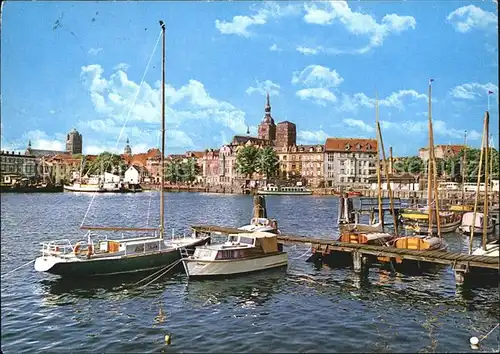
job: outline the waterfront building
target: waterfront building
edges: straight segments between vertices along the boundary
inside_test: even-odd
[[[396,191],[416,191],[421,190],[421,177],[422,176],[410,173],[393,174],[389,173],[389,175],[391,190]],[[370,185],[370,189],[374,190],[378,190],[378,177],[375,175],[371,175],[373,176],[368,177],[367,181]],[[381,190],[388,190],[387,185],[387,179],[383,173],[381,176]]]
[[[202,174],[203,172],[203,182],[208,185],[215,185],[219,183],[219,166],[220,162],[219,155],[219,150],[207,149],[203,157]]]
[[[37,177],[37,168],[36,157],[32,155],[21,154],[21,152],[16,153],[13,151],[6,151],[2,150],[0,153],[0,172],[2,176],[2,183],[9,183],[13,180],[19,179],[26,178],[30,180],[35,180]]]
[[[59,154],[51,157],[42,157],[41,162],[42,169],[41,167],[43,177],[55,184],[61,184],[68,183],[71,181],[80,177],[83,168],[82,163],[82,157],[75,158],[68,154]],[[91,163],[96,157],[95,155],[91,156],[85,156],[86,163]]]
[[[305,184],[315,187],[321,186],[324,182],[324,169],[323,165],[324,161],[324,145],[294,145],[296,144],[289,146],[276,147],[275,150],[278,156],[279,162],[279,175],[280,179],[305,182]]]
[[[143,183],[159,183],[160,181],[161,154],[160,150],[156,148],[153,148],[144,153],[140,153],[132,155],[126,154],[122,154],[121,157],[122,159],[129,167],[133,165],[146,169],[147,173],[143,175]]]
[[[272,145],[276,139],[276,126],[273,118],[271,115],[271,107],[270,102],[269,93],[267,93],[266,100],[265,111],[265,115],[262,122],[258,128],[258,138],[269,141]]]
[[[149,172],[146,168],[145,166],[134,165],[130,165],[128,169],[125,171],[124,176],[124,181],[125,183],[134,184],[138,184],[146,182],[150,182],[150,176]]]
[[[56,156],[57,155],[61,155],[68,154],[67,151],[50,150],[44,149],[33,149],[32,146],[31,140],[29,140],[27,149],[26,149],[24,154],[30,156],[35,156],[36,158]]]
[[[325,183],[327,187],[358,184],[367,184],[370,176],[376,173],[376,161],[378,145],[376,139],[352,138],[327,138],[325,143],[324,168]]]
[[[73,155],[76,154],[82,154],[82,150],[83,146],[82,141],[82,135],[75,129],[74,129],[69,133],[67,134],[66,145],[66,152]]]

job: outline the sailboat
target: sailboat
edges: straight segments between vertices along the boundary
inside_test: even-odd
[[[427,207],[422,209],[419,213],[410,214],[410,216],[402,214],[403,219],[407,223],[413,223],[413,230],[419,235],[398,237],[392,241],[392,247],[401,248],[423,250],[440,250],[445,251],[447,248],[447,243],[441,238],[441,233],[452,224],[454,225],[453,231],[457,228],[460,223],[460,215],[455,222],[453,215],[449,216],[439,211],[439,199],[436,181],[436,167],[433,135],[431,101],[431,85],[433,78],[429,82],[428,108],[429,107],[428,119],[429,131],[429,149],[428,172],[428,184]],[[438,237],[433,236],[436,232]],[[435,223],[432,219],[436,219]],[[427,233],[427,235],[421,235]]]
[[[384,232],[383,226],[383,215],[382,204],[380,156],[379,149],[382,148],[384,160],[384,167],[388,182],[388,186],[390,193],[390,182],[386,165],[385,164],[385,153],[383,150],[383,144],[381,134],[379,130],[378,109],[378,96],[376,102],[376,114],[377,136],[377,170],[378,192],[378,222],[368,224],[356,223],[340,223],[340,220],[349,220],[349,215],[350,206],[347,192],[344,198],[340,198],[339,222],[340,236],[339,240],[342,242],[352,243],[375,244],[385,244],[395,237],[390,233]],[[393,205],[391,197],[391,206]]]
[[[472,220],[475,220],[479,214],[483,216],[483,220],[486,220],[486,225],[492,222],[488,217],[489,206],[488,195],[488,189],[489,185],[488,180],[488,176],[492,171],[489,170],[488,156],[489,150],[488,141],[489,119],[489,112],[486,111],[484,120],[483,135],[481,147],[480,159],[477,180],[477,189],[478,191],[481,178],[481,174],[483,158],[483,153],[485,156],[485,180],[484,203],[483,208],[485,213],[477,213],[477,206],[480,193],[476,193],[474,206],[474,210],[472,213]],[[476,228],[469,228],[470,235],[469,246],[469,254],[481,256],[486,256],[499,257],[499,241],[498,239],[492,242],[488,243],[487,242],[488,227],[483,226],[480,230],[476,230]],[[482,235],[482,245],[472,252],[472,239],[475,231],[481,231]],[[490,160],[490,169],[493,166]]]
[[[160,223],[159,228],[96,227],[83,226],[79,228],[87,231],[87,241],[73,243],[68,240],[58,240],[42,243],[42,255],[35,259],[34,267],[36,271],[49,273],[65,277],[81,277],[102,276],[114,274],[130,273],[165,268],[180,263],[181,251],[184,255],[187,250],[194,250],[195,246],[207,244],[210,240],[209,236],[199,236],[195,232],[191,237],[164,239],[164,180],[165,132],[165,23],[160,21],[163,41],[162,60],[162,126],[161,177],[160,200]],[[133,238],[115,239],[106,238],[94,242],[91,237],[91,231],[103,231],[126,232],[141,232],[151,235]]]

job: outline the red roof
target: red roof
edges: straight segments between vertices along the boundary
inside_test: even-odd
[[[353,138],[327,138],[325,144],[325,150],[332,152],[371,152],[376,153],[377,149],[377,139]]]

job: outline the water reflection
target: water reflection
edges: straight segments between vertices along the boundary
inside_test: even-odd
[[[283,269],[276,269],[241,277],[228,279],[212,280],[189,280],[185,289],[185,296],[186,300],[196,307],[200,307],[215,306],[224,303],[232,302],[244,308],[249,307],[261,306],[271,298],[275,294],[279,292],[286,282],[286,271]]]

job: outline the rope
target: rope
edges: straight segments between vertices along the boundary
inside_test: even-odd
[[[35,262],[35,258],[34,260],[32,260],[12,270],[1,275],[1,277],[3,277],[23,267],[30,264],[31,263]]]
[[[155,278],[149,282],[141,286],[141,288],[144,288],[157,280],[166,274],[170,271],[176,266],[183,261],[180,259],[171,264],[169,268],[165,270],[165,271]]]
[[[306,252],[300,256],[295,258],[291,258],[295,260],[296,260],[301,258],[308,254],[310,252],[312,252],[312,246],[310,249],[306,250]]]
[[[493,329],[489,331],[486,335],[482,336],[480,340],[478,341],[480,342],[487,338],[498,326],[499,328],[500,323],[498,323]]]
[[[141,81],[134,98],[130,107],[125,121],[120,131],[120,133],[115,146],[115,150],[117,148],[124,130],[133,109],[141,88],[143,84],[152,59],[154,54],[155,53],[162,34],[161,29],[157,39],[157,40],[149,59],[144,72],[142,76]],[[89,212],[95,198],[98,193],[97,191],[94,193],[80,226],[83,226],[86,218]],[[108,164],[104,170],[105,171],[111,161],[108,161]]]

